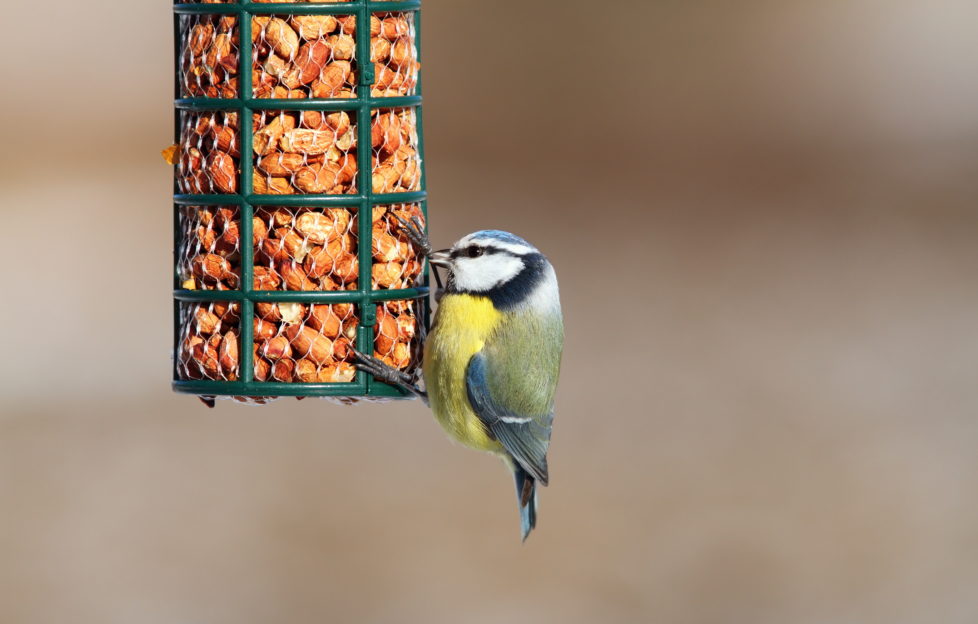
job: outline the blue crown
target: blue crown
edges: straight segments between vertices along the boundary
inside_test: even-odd
[[[487,239],[512,244],[523,245],[531,248],[535,248],[525,240],[513,234],[504,231],[496,230],[483,230],[473,234],[472,239]]]

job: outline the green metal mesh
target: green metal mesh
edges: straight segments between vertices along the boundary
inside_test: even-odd
[[[395,229],[392,214],[428,216],[423,158],[422,103],[417,60],[420,55],[420,2],[353,1],[268,3],[206,1],[175,5],[176,178],[174,187],[175,281],[173,386],[176,392],[263,402],[273,397],[403,398],[406,394],[354,369],[349,360],[350,345],[406,370],[417,366],[428,322],[428,276],[416,254],[404,253],[406,242]],[[283,153],[264,139],[297,145],[293,153]],[[287,136],[268,128],[288,116]],[[296,61],[284,68],[281,58]]]

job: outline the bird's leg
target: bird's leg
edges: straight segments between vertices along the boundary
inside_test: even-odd
[[[413,245],[417,248],[421,255],[427,258],[433,253],[433,249],[429,239],[419,218],[413,215],[409,222],[395,213],[394,216],[400,225],[400,229]],[[443,285],[439,274],[437,268],[429,263],[439,291],[443,290]]]
[[[416,385],[416,377],[393,367],[372,356],[368,356],[355,350],[351,349],[354,364],[358,369],[374,376],[377,380],[400,388],[420,398],[428,406],[428,397],[426,392]]]

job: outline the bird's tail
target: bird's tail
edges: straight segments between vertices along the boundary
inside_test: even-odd
[[[527,537],[536,526],[537,506],[536,480],[520,466],[514,462],[514,476],[521,521],[521,530],[522,540],[525,541]]]

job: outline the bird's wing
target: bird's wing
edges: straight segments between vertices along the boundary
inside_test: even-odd
[[[546,323],[520,324],[508,323],[501,327],[483,349],[470,359],[466,373],[467,394],[472,408],[491,433],[524,469],[544,485],[548,483],[547,455],[553,420],[553,405],[562,348],[562,327]]]

